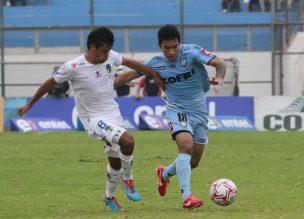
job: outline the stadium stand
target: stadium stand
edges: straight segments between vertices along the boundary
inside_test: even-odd
[[[248,12],[248,3],[241,2],[241,12],[231,13],[222,13],[221,0],[206,1],[188,0],[184,2],[184,25],[195,26],[187,29],[185,35],[185,41],[199,44],[210,45],[210,50],[229,51],[248,51],[248,46],[246,40],[246,25],[257,25],[251,28],[252,34],[252,45],[250,50],[257,51],[267,51],[271,49],[271,35],[270,26],[272,19],[271,12]],[[95,1],[94,2],[94,22],[95,26],[102,25],[113,27],[120,27],[127,26],[132,27],[147,26],[151,26],[151,29],[131,29],[127,32],[130,38],[130,47],[133,52],[154,51],[158,51],[155,41],[155,32],[158,26],[165,23],[180,24],[180,11],[179,0],[172,0],[168,1],[158,0],[151,1],[147,0],[134,0],[130,1],[118,0],[114,1],[110,0]],[[90,6],[89,1],[79,0],[48,0],[48,4],[44,6],[41,2],[34,5],[7,7],[4,8],[4,25],[6,29],[5,36],[5,47],[33,47],[34,43],[35,31],[26,29],[27,28],[52,27],[79,27],[88,28],[90,25]],[[39,42],[41,47],[66,46],[78,46],[80,41],[79,30],[39,30]],[[124,51],[124,44],[125,32],[120,29],[115,29],[116,41],[115,50]],[[228,25],[228,27],[223,27],[218,30],[218,47],[213,49],[212,40],[213,32],[212,25]],[[289,20],[293,20],[297,19],[298,15],[296,11],[289,12]],[[198,25],[210,25],[210,28],[194,28]],[[13,28],[24,28],[27,30],[17,31],[13,31]],[[242,27],[236,28],[229,28],[229,25],[239,25]],[[286,19],[283,15],[279,13],[278,18],[280,20]],[[84,35],[89,32],[85,29]]]

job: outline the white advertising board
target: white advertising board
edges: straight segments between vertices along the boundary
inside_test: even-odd
[[[304,131],[304,97],[293,97],[275,96],[270,97],[254,97],[254,103],[255,121],[256,129],[260,131]]]

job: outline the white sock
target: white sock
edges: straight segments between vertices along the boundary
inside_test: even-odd
[[[115,190],[117,186],[120,181],[121,177],[121,170],[122,169],[118,170],[113,169],[108,163],[107,168],[107,179],[106,192],[106,196],[107,198],[111,198],[114,197]]]
[[[121,158],[122,170],[122,178],[124,181],[129,180],[133,180],[132,169],[133,159],[133,155],[126,155],[122,154],[121,150],[119,153],[120,160]]]

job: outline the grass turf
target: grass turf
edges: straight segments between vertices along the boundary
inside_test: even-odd
[[[94,139],[90,138],[83,132],[39,133],[18,133],[10,132],[0,133],[0,218],[140,218],[241,218],[293,218],[303,218],[304,212],[304,205],[302,201],[304,186],[303,166],[304,162],[304,138],[302,132],[209,132],[209,143],[206,147],[199,167],[192,171],[191,190],[197,196],[205,200],[204,204],[201,208],[190,211],[182,209],[180,191],[176,177],[172,177],[166,197],[159,197],[156,188],[156,182],[155,167],[160,164],[167,165],[173,161],[177,154],[177,147],[166,131],[133,131],[136,142],[134,165],[134,175],[137,186],[142,198],[141,202],[130,202],[124,195],[122,188],[118,188],[116,195],[124,211],[117,213],[113,213],[104,205],[100,201],[105,188],[106,168],[107,161],[103,151],[103,144]],[[238,187],[239,193],[237,200],[231,206],[221,207],[214,204],[208,197],[209,189],[212,182],[219,178],[228,178],[234,181]]]

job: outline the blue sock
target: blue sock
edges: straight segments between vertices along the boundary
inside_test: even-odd
[[[182,199],[185,200],[187,196],[191,194],[190,190],[190,186],[191,168],[190,162],[191,160],[191,156],[187,154],[180,153],[177,158],[176,161],[176,170],[179,181],[181,187],[182,193]]]
[[[162,175],[165,180],[166,180],[175,175],[176,175],[176,161],[175,159],[173,163],[166,167],[165,168],[163,171]]]

